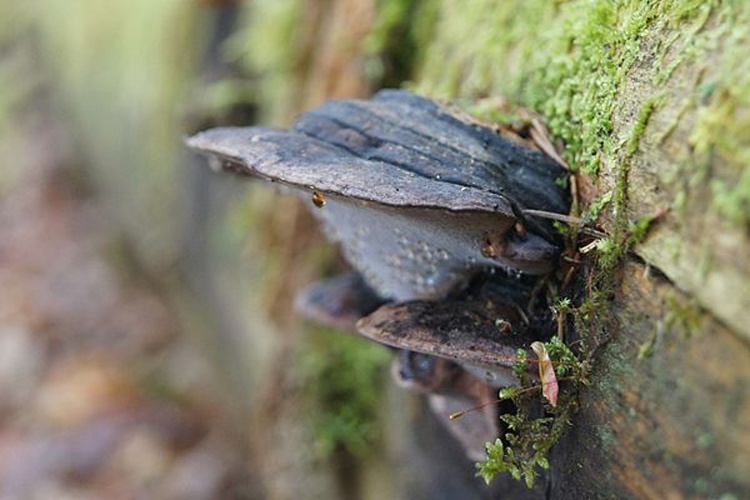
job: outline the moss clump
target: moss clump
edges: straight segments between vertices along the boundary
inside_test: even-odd
[[[485,461],[476,464],[478,475],[488,483],[499,473],[508,473],[516,480],[523,479],[528,487],[532,488],[539,469],[549,469],[549,452],[562,435],[577,407],[576,397],[580,386],[587,383],[588,365],[579,361],[567,345],[558,337],[554,337],[544,344],[552,362],[558,379],[564,378],[565,382],[556,406],[546,403],[544,416],[533,416],[532,412],[541,397],[541,386],[527,375],[527,359],[525,351],[519,351],[514,369],[514,373],[521,382],[521,386],[502,389],[499,393],[499,400],[512,400],[517,412],[500,415],[508,431],[499,439],[486,444],[487,455]],[[569,307],[569,303],[559,305],[561,309]]]
[[[314,402],[314,420],[317,452],[323,457],[329,457],[334,451],[342,450],[360,457],[367,457],[378,437],[378,413],[382,383],[387,378],[385,368],[390,358],[389,352],[383,347],[359,338],[328,330],[315,330],[307,336],[300,352],[299,362],[305,382],[307,397]]]
[[[668,312],[664,319],[664,326],[666,330],[671,330],[679,332],[684,337],[689,337],[699,334],[702,330],[704,316],[699,306],[691,302],[685,302],[680,300],[674,295],[670,295],[667,299]]]
[[[301,84],[308,59],[310,49],[306,45],[312,41],[306,39],[311,33],[309,22],[303,18],[305,11],[304,1],[299,0],[258,0],[248,4],[246,11],[246,22],[244,28],[234,38],[228,49],[229,54],[238,59],[254,76],[254,89],[256,93],[256,102],[261,103],[262,121],[269,124],[286,125],[291,116],[299,110]]]
[[[502,8],[487,0],[472,0],[458,7],[444,6],[440,37],[433,46],[434,52],[424,69],[422,89],[442,95],[505,95],[544,114],[554,135],[566,142],[566,157],[571,164],[591,173],[598,171],[600,155],[612,147],[609,143],[620,85],[638,56],[641,41],[652,21],[658,16],[657,7],[647,4],[601,1],[575,1],[559,4],[544,1],[506,2]],[[466,33],[477,34],[468,39]]]
[[[705,21],[710,28],[703,30],[690,46],[689,57],[702,71],[694,96],[693,107],[696,113],[695,125],[688,139],[693,150],[691,160],[697,165],[710,164],[718,170],[710,181],[713,208],[736,226],[748,228],[750,224],[750,133],[750,62],[747,57],[747,48],[750,44],[750,6],[744,2],[724,2],[714,9],[712,17]]]
[[[378,87],[396,87],[411,79],[416,68],[421,66],[425,48],[428,44],[428,40],[432,38],[438,12],[439,2],[435,0],[379,0],[376,7],[376,20],[365,41],[364,52],[367,57],[366,72],[369,79]]]
[[[688,169],[708,163],[723,165],[710,181],[713,208],[729,221],[740,226],[750,224],[750,136],[750,65],[745,49],[750,43],[750,9],[746,3],[693,0],[674,0],[662,2],[614,2],[607,0],[578,0],[566,2],[514,1],[468,0],[459,4],[444,1],[436,39],[428,52],[417,88],[423,92],[447,98],[501,95],[544,114],[553,135],[566,143],[565,158],[572,167],[593,176],[603,167],[620,179],[628,179],[618,171],[630,168],[622,159],[635,153],[647,130],[648,117],[662,104],[681,110],[676,119],[691,118],[690,151],[687,157],[674,159]],[[653,95],[627,94],[636,70],[645,69],[646,87]],[[641,111],[630,132],[619,128],[618,118],[627,123],[633,103],[640,102]],[[660,95],[668,85],[682,101],[666,102],[674,96]],[[690,82],[672,82],[697,72],[699,76]]]
[[[645,100],[634,124],[627,142],[626,151],[626,156],[631,156],[636,153],[641,139],[643,136],[650,117],[657,106],[658,100],[655,96],[652,96]]]

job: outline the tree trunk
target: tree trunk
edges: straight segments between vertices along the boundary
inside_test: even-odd
[[[383,68],[398,68],[421,94],[465,103],[470,110],[491,116],[483,99],[502,97],[543,114],[553,138],[565,147],[563,156],[580,175],[581,213],[590,205],[603,205],[597,222],[621,256],[620,264],[597,285],[612,297],[595,315],[596,324],[603,325],[609,340],[595,360],[591,383],[580,395],[580,408],[568,433],[553,451],[550,494],[556,498],[629,497],[671,498],[692,497],[746,498],[750,493],[750,341],[750,59],[750,4],[678,0],[651,3],[599,0],[559,2],[478,0],[413,2],[392,0],[383,3],[370,32],[370,44],[359,44],[360,62],[378,60]],[[275,88],[266,93],[277,97],[276,110],[288,105]],[[645,239],[635,236],[655,216]],[[605,244],[592,256],[602,260]]]
[[[750,493],[750,392],[750,260],[750,66],[745,54],[750,42],[750,6],[743,3],[660,2],[658,6],[639,3],[583,2],[498,2],[474,1],[455,9],[445,2],[426,56],[419,87],[425,92],[464,97],[505,95],[544,114],[554,137],[565,140],[568,163],[587,174],[599,196],[611,192],[612,201],[599,219],[609,238],[621,245],[628,240],[629,222],[654,214],[662,215],[615,274],[613,300],[599,318],[605,320],[610,341],[596,360],[592,384],[581,394],[581,408],[568,435],[557,448],[553,468],[553,497],[599,496],[669,498],[733,495],[739,499]]]

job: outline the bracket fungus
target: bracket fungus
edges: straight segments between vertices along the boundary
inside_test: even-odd
[[[405,91],[381,91],[371,100],[331,101],[303,115],[290,131],[261,127],[227,127],[208,130],[188,139],[189,147],[214,158],[218,167],[276,182],[309,199],[329,238],[340,243],[345,257],[381,297],[394,300],[441,297],[473,274],[488,265],[540,275],[552,269],[559,251],[556,235],[547,221],[523,215],[526,209],[567,213],[569,203],[554,181],[565,174],[559,165],[544,154],[504,138],[488,128],[460,120],[445,107]]]
[[[545,154],[465,118],[448,107],[402,90],[383,90],[369,100],[333,100],[302,115],[290,131],[263,127],[223,127],[202,132],[186,140],[190,148],[209,156],[216,168],[264,179],[308,200],[313,214],[321,221],[328,237],[339,243],[346,259],[362,277],[346,277],[307,289],[297,304],[311,317],[340,328],[353,329],[381,343],[449,361],[461,374],[453,376],[464,397],[434,390],[433,408],[447,408],[456,401],[474,401],[494,387],[514,383],[511,370],[517,348],[530,343],[527,320],[512,291],[504,295],[470,288],[473,278],[497,267],[515,274],[542,275],[554,269],[561,249],[559,239],[549,220],[537,217],[540,212],[567,214],[570,202],[555,182],[567,174],[561,166]],[[486,425],[482,436],[497,432],[496,424]],[[476,446],[465,443],[469,455],[476,456]],[[502,281],[502,273],[496,273],[495,281]]]

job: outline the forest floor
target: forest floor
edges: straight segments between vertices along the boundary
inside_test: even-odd
[[[27,141],[21,149],[25,157],[9,193],[0,198],[0,448],[0,498],[191,498],[195,499],[252,497],[244,443],[232,436],[207,382],[207,364],[183,333],[177,313],[167,296],[133,267],[119,237],[98,202],[88,192],[74,170],[62,160],[67,155],[48,127],[36,125],[21,139]]]

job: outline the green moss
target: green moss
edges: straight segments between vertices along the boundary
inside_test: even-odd
[[[656,107],[659,99],[654,96],[652,96],[643,103],[641,110],[633,126],[627,142],[626,153],[629,157],[635,154],[638,149],[640,141],[644,134],[648,121]]]
[[[637,358],[639,360],[644,360],[653,356],[655,349],[661,334],[660,330],[654,330],[650,336],[639,346]]]
[[[306,12],[303,0],[258,0],[248,4],[244,29],[237,34],[228,48],[229,56],[240,59],[254,75],[257,102],[262,104],[263,121],[270,124],[285,125],[292,113],[298,108],[301,75],[304,71],[309,48],[305,46],[305,37],[310,34],[309,20],[304,19],[302,15]]]
[[[454,7],[444,5],[443,26],[437,31],[442,35],[433,46],[434,51],[424,70],[422,89],[440,94],[462,95],[503,94],[545,114],[554,134],[566,142],[566,156],[572,165],[584,167],[589,173],[598,170],[599,155],[607,145],[607,139],[611,133],[619,86],[638,53],[639,44],[649,23],[655,16],[654,8],[624,2],[594,1],[576,1],[559,4],[544,1],[528,2],[505,2],[501,8],[495,2],[476,0]]]
[[[486,443],[487,455],[485,461],[476,464],[478,474],[489,484],[498,473],[508,473],[516,480],[523,479],[528,487],[532,489],[539,469],[549,469],[549,451],[559,440],[569,423],[577,405],[568,395],[564,395],[556,408],[551,409],[552,416],[531,419],[524,409],[520,409],[516,414],[507,414],[500,416],[508,430],[503,439],[498,438],[494,442]]]
[[[686,166],[720,162],[724,168],[710,181],[713,208],[735,225],[750,224],[750,174],[745,166],[750,164],[750,65],[745,51],[750,42],[750,11],[746,3],[691,0],[675,0],[663,2],[633,2],[601,0],[582,0],[565,2],[469,0],[458,5],[445,0],[437,37],[430,49],[417,87],[420,91],[447,98],[501,95],[544,114],[553,135],[566,143],[565,158],[573,168],[595,175],[602,166],[615,171],[617,179],[628,180],[621,171],[630,167],[622,158],[634,154],[646,132],[649,117],[657,108],[658,97],[646,95],[624,95],[625,85],[635,68],[647,68],[655,89],[663,89],[673,78],[685,76],[684,68],[698,68],[704,75],[693,83],[696,97],[683,102],[674,123],[691,113],[697,116],[691,136],[692,154],[683,160]],[[618,139],[626,133],[614,122],[634,100],[642,102],[641,111],[624,142]],[[665,140],[674,130],[667,128],[658,139]],[[626,208],[615,203],[613,210]]]
[[[644,239],[653,220],[651,216],[632,221],[627,215],[640,209],[628,206],[629,177],[643,147],[665,146],[677,129],[683,145],[687,128],[690,144],[673,157],[675,174],[669,187],[674,194],[673,207],[683,206],[698,191],[710,186],[711,207],[733,224],[747,226],[750,215],[750,102],[750,68],[746,52],[750,9],[746,3],[679,0],[663,2],[573,1],[561,3],[536,1],[495,3],[481,0],[470,0],[457,7],[445,6],[437,38],[427,59],[418,88],[424,92],[454,99],[500,95],[544,114],[552,135],[566,144],[564,155],[571,167],[594,177],[603,172],[612,198],[588,209],[590,214],[604,213],[612,223],[608,236],[598,244],[590,294],[573,314],[577,330],[607,336],[601,324],[608,314],[608,298],[617,287],[617,267],[633,244]],[[675,313],[664,326],[693,331],[695,327],[683,323]],[[678,110],[665,128],[662,110]],[[658,134],[651,130],[654,123],[659,123]]]
[[[306,393],[315,403],[316,412],[312,416],[316,430],[316,451],[325,458],[337,450],[343,450],[360,457],[366,457],[380,434],[377,420],[382,382],[387,379],[386,366],[390,358],[388,350],[364,339],[334,331],[316,329],[307,336],[300,352],[299,362],[306,386]]]
[[[414,69],[421,66],[425,48],[433,35],[438,13],[439,2],[435,0],[379,0],[376,7],[376,20],[365,41],[364,52],[367,57],[366,72],[369,79],[378,87],[396,87],[413,78]]]
[[[750,66],[745,63],[744,74],[730,73],[727,77],[737,79],[729,85],[714,82],[717,86],[707,99],[707,103],[698,110],[696,126],[690,137],[690,142],[694,149],[695,159],[705,164],[720,165],[721,171],[710,180],[710,186],[713,197],[713,208],[735,225],[750,227],[750,148],[750,73]],[[750,35],[745,42],[750,45]]]
[[[589,222],[593,222],[597,220],[603,211],[605,207],[611,203],[613,195],[613,191],[609,191],[592,201],[587,208],[586,212],[583,215],[584,220]]]
[[[747,227],[750,222],[750,174],[747,167],[750,163],[750,65],[746,55],[747,47],[750,43],[750,31],[746,28],[750,22],[750,10],[745,2],[725,2],[714,14],[711,20],[712,27],[700,33],[686,53],[686,58],[701,68],[701,79],[695,89],[693,108],[696,113],[695,125],[688,139],[693,150],[692,160],[696,165],[709,164],[720,167],[710,182],[713,199],[712,207],[735,225]],[[706,53],[712,53],[708,59]]]
[[[699,334],[702,330],[702,325],[704,316],[701,311],[700,307],[693,303],[680,300],[677,296],[673,295],[667,298],[667,303],[668,311],[664,319],[665,329],[678,332],[680,335],[686,338]]]
[[[512,400],[517,411],[500,415],[506,429],[502,437],[486,444],[487,455],[485,460],[476,464],[477,474],[488,483],[499,473],[507,473],[517,480],[523,479],[529,488],[533,487],[539,469],[549,469],[549,453],[553,446],[559,441],[577,408],[577,393],[581,386],[588,383],[589,365],[580,361],[566,344],[558,337],[553,337],[549,342],[543,343],[555,368],[555,373],[560,381],[564,380],[556,406],[545,403],[545,417],[531,417],[531,410],[542,399],[540,381],[530,379],[527,372],[527,354],[525,350],[519,350],[518,357],[513,370],[516,377],[521,382],[521,387],[508,387],[500,390],[498,396],[500,400]],[[556,307],[559,312],[570,310],[570,302],[561,299]]]

